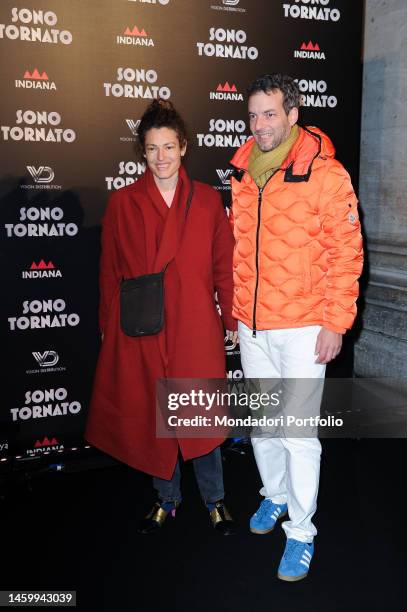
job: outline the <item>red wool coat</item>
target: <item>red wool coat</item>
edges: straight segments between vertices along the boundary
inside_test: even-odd
[[[182,167],[172,205],[168,209],[149,170],[137,182],[114,193],[111,197],[103,220],[100,277],[100,323],[103,339],[95,377],[93,394],[85,436],[91,444],[131,466],[156,476],[168,479],[172,476],[179,448],[185,460],[208,453],[220,444],[220,438],[197,439],[155,438],[156,380],[163,377],[184,378],[224,378],[226,373],[222,323],[215,305],[213,291],[217,291],[225,328],[235,330],[237,326],[231,315],[233,287],[232,280],[232,256],[234,240],[218,193],[208,185],[194,181],[193,197],[187,218],[184,213],[191,183]],[[146,337],[128,337],[120,330],[119,315],[121,279],[160,271],[175,253],[175,257],[165,272],[165,327],[159,334]]]

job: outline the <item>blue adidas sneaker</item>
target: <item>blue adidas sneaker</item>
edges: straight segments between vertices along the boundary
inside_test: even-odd
[[[264,499],[261,503],[256,513],[250,518],[250,532],[257,534],[265,534],[271,532],[274,528],[277,520],[287,514],[287,504],[275,504],[269,499]]]
[[[288,539],[286,545],[278,570],[278,578],[285,581],[299,581],[307,576],[314,551],[314,547],[313,543],[307,543],[292,539]]]

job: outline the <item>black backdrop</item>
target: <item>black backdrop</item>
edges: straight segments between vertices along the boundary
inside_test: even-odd
[[[2,157],[0,226],[2,283],[1,316],[2,375],[0,417],[0,459],[15,456],[25,459],[84,445],[82,436],[99,344],[97,321],[100,222],[110,191],[137,179],[144,169],[136,159],[137,123],[148,101],[158,95],[170,98],[185,118],[189,128],[187,167],[192,177],[210,183],[221,192],[226,206],[229,198],[228,163],[235,149],[248,135],[244,92],[250,80],[266,72],[285,72],[298,79],[304,97],[300,123],[319,126],[331,136],[341,160],[357,185],[359,152],[363,0],[39,0],[2,0],[0,7],[0,32],[2,99],[0,144]],[[226,345],[229,376],[241,377],[238,350]]]

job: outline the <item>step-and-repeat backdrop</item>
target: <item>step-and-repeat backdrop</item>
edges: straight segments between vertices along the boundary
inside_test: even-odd
[[[1,347],[0,460],[17,456],[24,459],[83,446],[83,432],[100,340],[97,319],[100,222],[110,193],[138,179],[145,167],[135,157],[138,123],[145,106],[156,96],[171,100],[185,118],[189,129],[187,166],[192,178],[210,183],[221,193],[226,206],[230,200],[229,161],[235,149],[248,138],[245,90],[251,80],[267,72],[285,72],[297,79],[302,95],[301,123],[318,126],[329,134],[357,186],[360,121],[361,76],[362,0],[2,0],[0,4],[1,97],[0,136],[1,160]],[[228,375],[237,379],[242,376],[237,346],[226,345]]]

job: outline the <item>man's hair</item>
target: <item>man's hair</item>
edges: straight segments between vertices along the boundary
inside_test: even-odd
[[[186,144],[187,134],[185,124],[179,113],[175,109],[171,102],[158,98],[151,102],[143,114],[138,129],[139,146],[144,154],[145,148],[145,138],[148,131],[153,128],[161,128],[165,127],[174,130],[177,134],[180,146],[182,147]]]
[[[270,91],[274,92],[281,91],[283,95],[283,105],[285,112],[287,115],[292,108],[299,108],[301,103],[299,87],[292,77],[278,73],[273,74],[265,74],[253,81],[249,86],[247,90],[247,94],[248,98],[259,92],[269,93]]]

